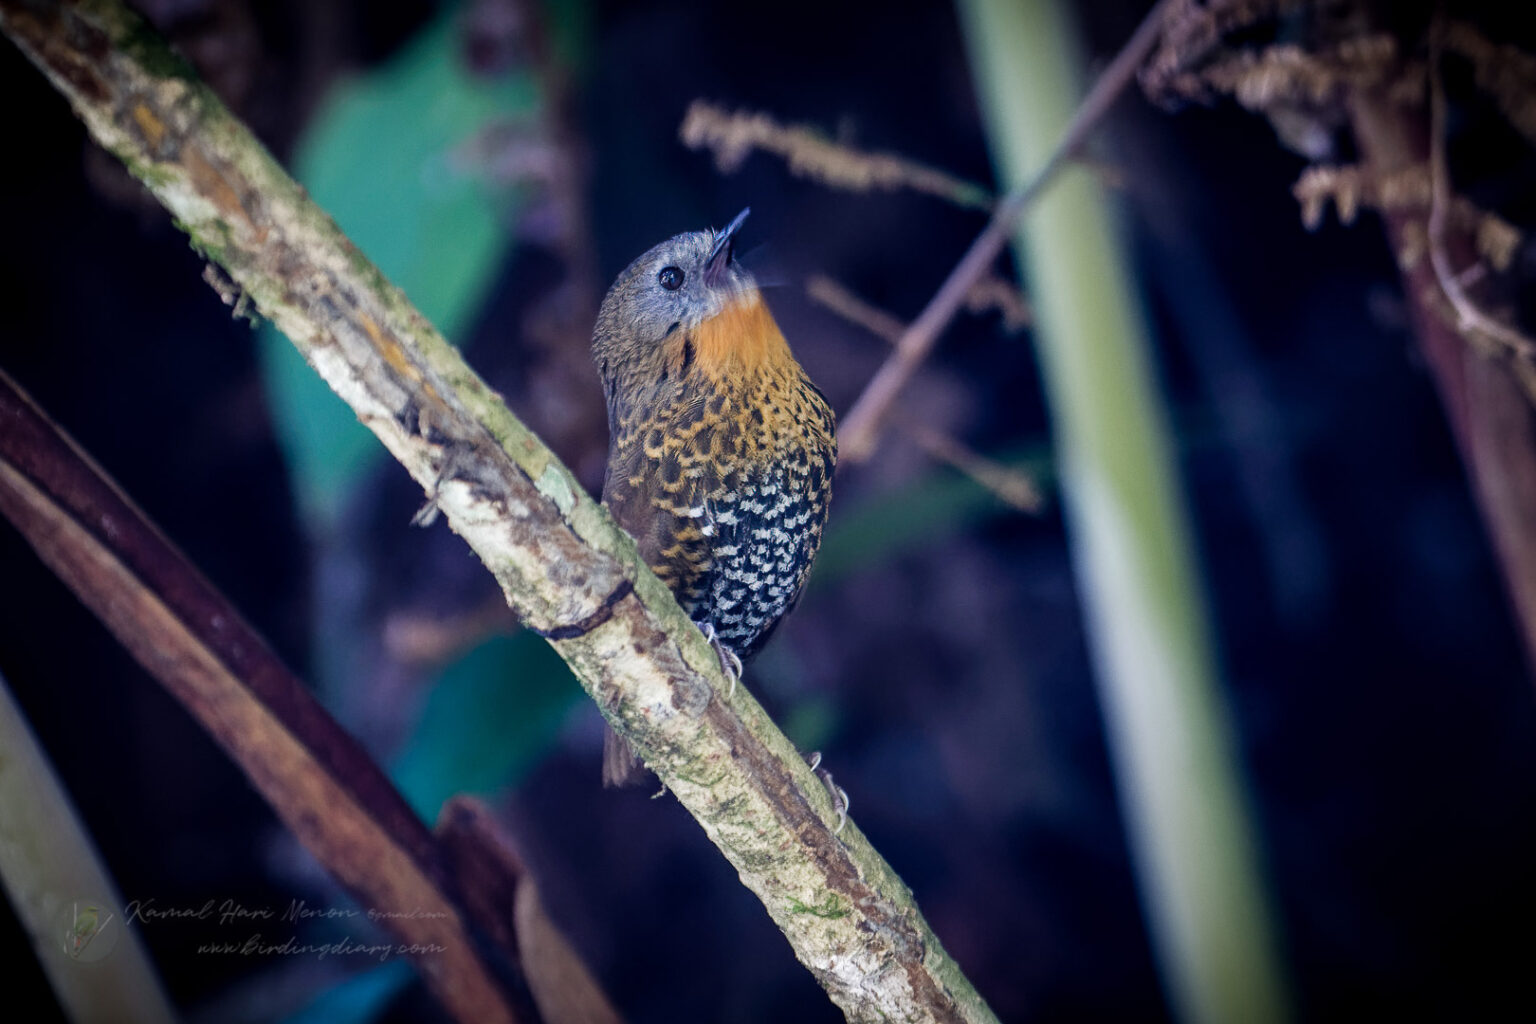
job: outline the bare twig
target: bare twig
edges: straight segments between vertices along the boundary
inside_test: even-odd
[[[895,427],[932,457],[948,464],[971,478],[1006,503],[1026,513],[1038,513],[1044,505],[1044,500],[1033,480],[1026,475],[975,451],[952,436],[927,426],[898,418]],[[866,302],[829,277],[818,275],[807,281],[807,292],[816,301],[831,311],[895,345],[906,329],[898,318]]]
[[[490,636],[514,633],[518,627],[517,618],[498,595],[455,614],[434,615],[419,609],[401,609],[389,613],[384,620],[383,644],[390,657],[403,664],[422,666],[440,666],[462,655]]]
[[[845,320],[860,327],[893,346],[899,343],[908,326],[897,317],[867,302],[829,276],[818,274],[809,278],[806,283],[806,292],[811,299]]]
[[[986,188],[895,154],[862,151],[833,141],[806,125],[781,125],[765,112],[731,111],[697,100],[689,107],[679,131],[682,142],[691,149],[707,148],[714,153],[717,167],[724,173],[735,172],[755,148],[784,158],[792,173],[837,188],[854,191],[907,189],[939,197],[965,208],[991,210],[996,200]]]
[[[1429,256],[1437,282],[1455,314],[1458,329],[1463,335],[1484,338],[1520,357],[1530,359],[1536,352],[1536,343],[1513,328],[1488,315],[1467,294],[1458,275],[1451,266],[1445,243],[1447,219],[1451,204],[1448,168],[1445,149],[1445,97],[1441,82],[1439,64],[1439,30],[1437,26],[1432,31],[1430,70],[1430,158],[1431,198],[1427,226]]]
[[[697,821],[761,901],[804,964],[851,1020],[988,1022],[997,1019],[947,954],[904,885],[850,820],[837,835],[839,810],[804,760],[743,687],[732,696],[714,651],[605,510],[464,362],[458,353],[348,240],[205,87],[118,0],[74,0],[39,6],[25,0],[0,0],[0,26],[69,100],[92,134],[143,179],[201,250],[224,269],[388,448],[490,570],[527,625],[547,637],[609,720]]]
[[[1076,152],[1125,89],[1135,80],[1137,68],[1157,44],[1162,18],[1172,0],[1159,0],[1133,35],[1090,89],[1048,160],[1033,177],[999,203],[989,224],[972,244],[924,310],[904,333],[891,357],[880,368],[842,422],[839,432],[840,463],[847,464],[868,460],[877,446],[880,428],[895,399],[964,302],[974,283],[983,276],[1006,244],[1016,220]]]
[[[988,490],[1003,502],[1022,512],[1038,515],[1044,507],[1045,501],[1032,479],[1002,463],[981,454],[960,442],[952,436],[918,423],[903,419],[896,421],[896,429],[915,443],[931,457],[948,464]]]

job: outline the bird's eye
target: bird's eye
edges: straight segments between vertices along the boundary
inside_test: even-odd
[[[658,280],[662,287],[670,291],[675,291],[682,285],[684,278],[684,272],[676,266],[666,266],[658,273]]]

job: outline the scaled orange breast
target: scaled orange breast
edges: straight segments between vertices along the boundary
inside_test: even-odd
[[[789,346],[760,295],[754,290],[735,298],[717,315],[701,323],[686,340],[694,345],[694,356],[700,370],[715,378],[747,373],[757,373],[795,365]]]

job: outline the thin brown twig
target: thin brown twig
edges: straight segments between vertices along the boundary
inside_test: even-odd
[[[1445,242],[1446,225],[1451,202],[1445,142],[1445,98],[1440,75],[1440,27],[1432,30],[1430,69],[1430,157],[1431,199],[1427,227],[1429,257],[1436,280],[1455,314],[1458,331],[1465,337],[1482,336],[1516,355],[1528,359],[1536,354],[1536,342],[1484,312],[1466,292],[1457,273],[1453,270]]]
[[[865,329],[895,346],[909,327],[900,319],[868,303],[831,278],[824,275],[813,275],[806,283],[807,294],[815,301],[847,320]],[[970,313],[981,314],[994,311],[1000,316],[1004,330],[1014,334],[1029,326],[1033,319],[1033,312],[1024,296],[1016,286],[997,275],[987,274],[976,282],[966,296],[965,307]]]
[[[988,490],[1005,503],[1023,512],[1038,513],[1045,503],[1037,485],[1029,476],[976,451],[949,434],[906,419],[898,419],[895,426],[932,458],[950,465]],[[895,345],[906,329],[899,319],[860,298],[830,277],[817,274],[807,282],[806,289],[809,296],[825,308]]]
[[[440,666],[469,651],[490,636],[511,634],[518,629],[517,617],[497,595],[472,607],[444,616],[436,616],[415,608],[395,610],[386,616],[383,631],[384,648],[392,658],[406,665],[423,666]]]
[[[808,278],[805,286],[808,296],[814,301],[843,319],[860,327],[894,346],[899,343],[908,327],[898,317],[867,302],[829,276],[818,274]]]
[[[1032,479],[1004,464],[975,451],[950,435],[907,419],[896,421],[896,428],[932,458],[950,465],[1010,506],[1024,513],[1039,514],[1045,506],[1045,499]]]
[[[1160,35],[1162,19],[1172,0],[1159,0],[1132,36],[1088,92],[1051,155],[1036,174],[999,203],[988,225],[972,244],[917,319],[908,327],[890,358],[879,369],[843,421],[839,434],[840,461],[843,465],[866,461],[876,448],[881,427],[895,399],[964,302],[973,285],[986,272],[1006,244],[1016,221],[1067,161],[1071,159],[1123,91],[1135,80],[1137,68],[1150,54]]]

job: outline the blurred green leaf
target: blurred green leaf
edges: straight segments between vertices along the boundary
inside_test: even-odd
[[[841,727],[841,716],[838,704],[827,695],[818,693],[797,701],[790,707],[782,724],[783,731],[801,751],[817,750],[829,744]]]
[[[414,809],[427,821],[435,821],[444,800],[459,792],[489,793],[516,782],[552,741],[570,708],[584,695],[566,666],[546,641],[530,632],[487,640],[447,669],[431,691],[414,733],[392,769],[393,780]]]
[[[295,175],[360,248],[448,338],[459,336],[475,313],[510,241],[506,226],[516,211],[518,196],[494,193],[478,178],[473,159],[463,155],[479,132],[498,122],[528,118],[538,109],[535,82],[525,73],[482,78],[470,75],[460,55],[455,8],[451,6],[383,66],[334,86],[300,140],[293,162]],[[264,327],[259,348],[270,403],[303,509],[312,524],[330,524],[350,486],[383,450],[271,325]]]
[[[585,0],[553,0],[542,5],[547,18],[553,59],[561,66],[567,69],[579,80],[587,74],[593,33],[593,4]]]

